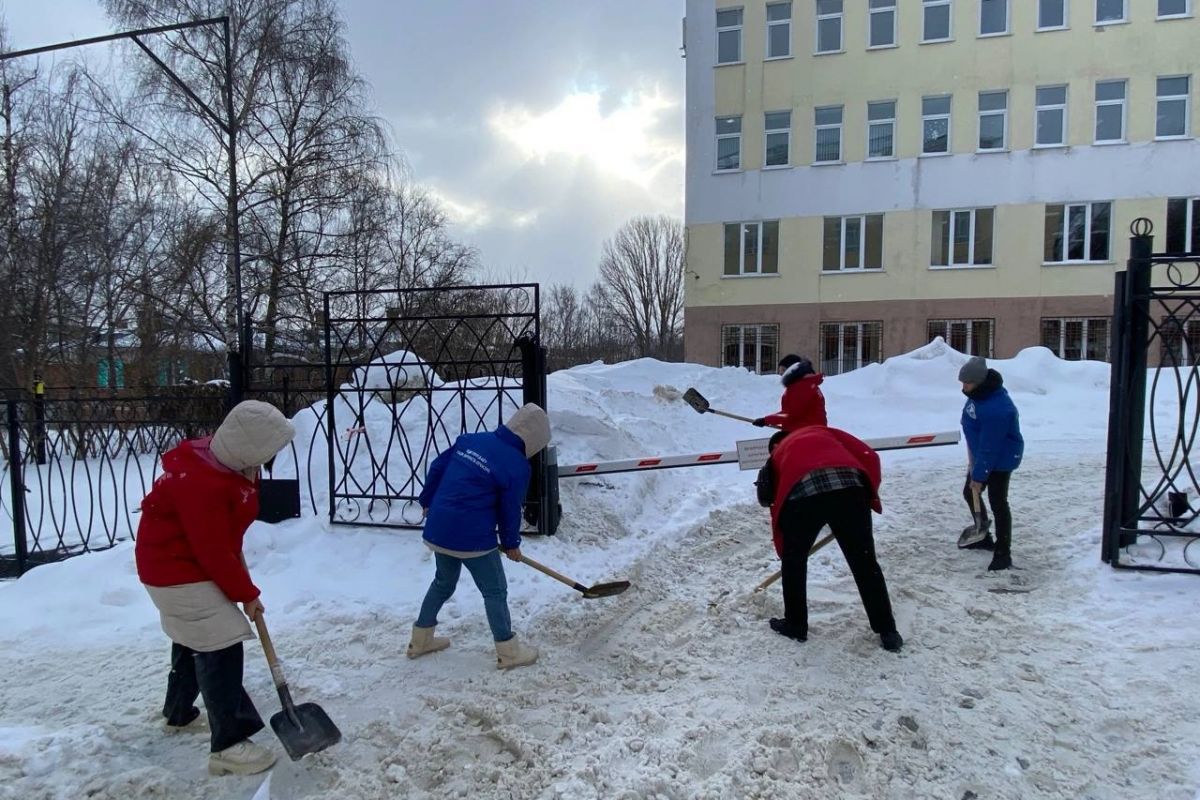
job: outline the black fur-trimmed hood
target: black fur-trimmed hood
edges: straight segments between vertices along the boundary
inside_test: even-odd
[[[785,388],[808,376],[815,376],[818,385],[823,379],[823,375],[816,373],[811,363],[808,359],[802,359],[801,361],[793,365],[786,370],[781,377],[781,383]]]

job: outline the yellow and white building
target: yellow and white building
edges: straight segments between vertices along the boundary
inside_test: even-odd
[[[1194,108],[1200,71],[1200,25],[1193,0],[688,0],[685,35],[687,65],[686,266],[685,346],[687,360],[772,371],[779,356],[790,351],[809,356],[827,373],[837,373],[913,349],[941,334],[958,349],[1001,359],[1041,343],[1065,358],[1108,359],[1113,274],[1128,256],[1129,224],[1143,215],[1155,223],[1155,251],[1200,251],[1200,118]]]

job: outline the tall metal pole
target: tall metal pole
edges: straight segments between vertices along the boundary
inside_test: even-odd
[[[229,242],[228,271],[232,278],[235,309],[237,345],[235,353],[231,353],[229,361],[232,403],[237,403],[244,399],[249,386],[252,341],[249,318],[246,312],[242,276],[240,232],[238,205],[237,146],[238,123],[234,113],[234,94],[231,24],[229,17],[225,17],[222,22],[225,68],[225,101],[228,171],[227,216],[227,237]]]

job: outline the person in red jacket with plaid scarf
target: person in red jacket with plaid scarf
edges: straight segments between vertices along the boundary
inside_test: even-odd
[[[788,433],[777,433],[759,488],[760,502],[771,497],[772,530],[776,550],[782,561],[784,617],[769,620],[771,628],[783,636],[806,642],[808,631],[806,582],[808,554],[825,524],[830,527],[854,577],[873,632],[879,633],[883,649],[898,651],[904,642],[896,627],[884,576],[875,554],[871,513],[883,510],[877,492],[882,479],[879,457],[870,447],[847,432],[822,425],[809,425]]]
[[[194,702],[202,695],[210,729],[209,773],[255,774],[273,766],[276,754],[248,739],[265,726],[243,686],[243,641],[253,638],[247,619],[252,620],[265,610],[242,555],[243,537],[258,513],[259,468],[272,459],[296,435],[292,423],[270,404],[251,400],[234,406],[212,437],[185,441],[162,456],[162,473],[142,502],[135,554],[138,576],[159,611],[163,630],[172,641],[171,664],[163,713],[167,730],[182,730],[200,718]]]

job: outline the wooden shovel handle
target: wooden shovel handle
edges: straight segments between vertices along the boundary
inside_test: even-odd
[[[285,686],[286,682],[264,619],[264,615],[260,612],[254,619],[255,625],[276,687]]]
[[[970,486],[972,499],[973,512],[977,515],[981,513],[981,493],[979,488],[972,481]]]
[[[587,587],[584,586],[562,574],[530,558],[523,554],[518,558],[521,562],[566,585],[578,591],[583,592],[587,592]]]
[[[765,589],[781,578],[782,574],[782,570],[778,570],[766,579],[756,587],[755,592],[761,591]],[[809,557],[822,548],[835,538],[833,533],[831,532],[813,545],[809,552]]]

